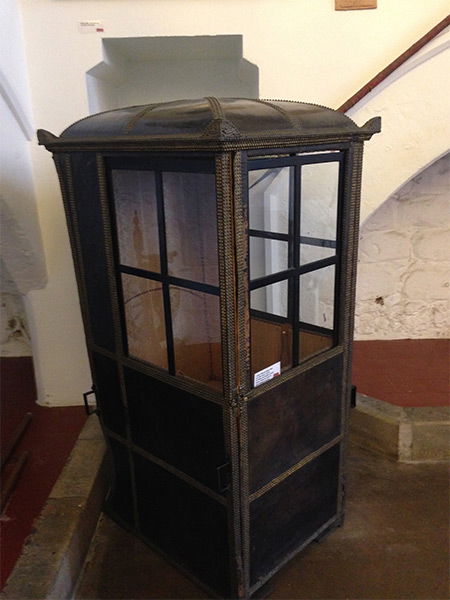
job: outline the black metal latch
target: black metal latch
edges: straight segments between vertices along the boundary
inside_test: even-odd
[[[357,387],[354,385],[351,386],[350,406],[351,408],[355,408],[356,406]]]
[[[95,401],[95,404],[90,404],[88,399],[88,395],[89,396],[96,393],[95,386],[93,385],[91,390],[87,392],[83,393],[83,397],[86,414],[89,416],[93,414],[99,414],[99,410]]]

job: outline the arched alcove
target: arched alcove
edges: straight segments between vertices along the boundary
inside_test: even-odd
[[[90,112],[94,113],[126,106],[167,101],[183,98],[189,99],[204,96],[231,96],[253,98],[258,98],[258,67],[243,58],[242,35],[218,35],[216,36],[177,36],[157,37],[103,38],[103,61],[95,66],[87,72],[87,87]]]
[[[440,338],[446,338],[450,335],[448,318],[450,286],[449,282],[450,264],[448,249],[450,245],[450,153],[447,153],[404,184],[393,194],[366,220],[361,229],[358,276],[355,338],[361,339]]]
[[[364,224],[371,216],[392,194],[396,194],[404,184],[419,175],[423,169],[448,152],[449,146],[449,97],[443,85],[447,74],[450,57],[450,28],[447,28],[437,36],[375,88],[346,113],[356,122],[361,124],[374,116],[382,116],[382,131],[365,150],[363,183],[362,188],[361,222]]]

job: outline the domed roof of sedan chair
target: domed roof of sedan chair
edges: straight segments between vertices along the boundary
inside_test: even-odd
[[[144,149],[163,147],[179,147],[187,149],[215,149],[265,147],[281,143],[290,145],[310,139],[316,141],[323,139],[367,139],[380,130],[379,118],[372,119],[362,127],[358,127],[348,116],[335,110],[314,104],[286,101],[274,101],[250,99],[205,97],[200,99],[182,100],[122,108],[104,112],[87,117],[71,125],[58,137],[44,130],[38,131],[39,143],[52,150],[86,147],[95,148],[129,146]]]

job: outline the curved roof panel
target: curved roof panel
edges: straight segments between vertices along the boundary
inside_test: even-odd
[[[328,108],[312,104],[286,101],[272,101],[251,99],[206,97],[199,99],[185,100],[116,109],[87,117],[71,125],[58,138],[42,132],[39,141],[47,146],[69,145],[73,142],[90,144],[99,143],[139,142],[147,145],[177,142],[188,142],[219,144],[227,142],[241,146],[250,140],[254,143],[264,140],[287,140],[293,138],[332,136],[336,135],[369,137],[378,130],[373,123],[360,128],[346,115]]]

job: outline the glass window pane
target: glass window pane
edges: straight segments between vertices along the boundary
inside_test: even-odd
[[[122,273],[122,281],[126,328],[129,355],[167,369],[167,350],[162,286],[159,282]]]
[[[279,233],[288,233],[289,225],[290,169],[290,167],[268,169],[251,171],[248,173],[249,183],[249,220],[250,228],[263,231],[269,231]]]
[[[330,240],[336,240],[338,194],[339,162],[329,162],[303,165],[301,171],[301,236]]]
[[[250,296],[250,305],[252,309],[284,317],[287,317],[287,300],[288,284],[287,279],[279,282],[251,291]]]
[[[314,245],[306,244],[301,243],[299,252],[300,254],[300,265],[308,264],[309,263],[334,256],[336,254],[336,250],[333,248]]]
[[[328,329],[333,329],[334,317],[334,298],[335,276],[335,266],[333,265],[304,274],[300,276],[300,321],[309,324]]]
[[[151,171],[123,170],[112,170],[112,179],[120,259],[121,264],[156,272],[160,271],[158,226],[155,183],[155,174]]]
[[[250,278],[254,279],[282,271],[288,269],[288,243],[283,241],[273,240],[255,237],[250,237]]]
[[[215,178],[213,174],[193,173],[163,173],[163,188],[165,212],[168,265],[169,274],[173,276],[218,286],[217,224],[216,205]]]
[[[176,375],[183,376],[203,382],[220,390],[222,386],[222,365],[220,335],[220,318],[219,297],[193,290],[175,286],[170,286],[170,292]]]

